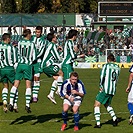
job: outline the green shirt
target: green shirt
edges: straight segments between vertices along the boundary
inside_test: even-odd
[[[40,37],[32,36],[32,41],[34,42],[37,52],[37,57],[40,58],[44,52],[45,46],[45,41],[43,36]]]
[[[56,46],[57,45],[51,42],[49,42],[46,47],[46,48],[43,58],[41,65],[41,67],[49,66],[53,64],[54,62],[55,64],[55,60],[59,60],[60,62],[61,58],[57,50]]]
[[[77,55],[74,51],[74,44],[72,40],[67,40],[64,47],[63,60],[63,64],[62,62],[63,66],[65,64],[69,64],[74,62],[74,59],[78,58],[77,57]]]
[[[32,64],[35,59],[36,61],[37,55],[37,53],[36,48],[33,42],[29,40],[21,39],[23,40],[19,41],[18,46],[18,63],[24,64],[28,64],[31,65]]]
[[[14,66],[15,62],[16,64],[17,58],[16,59],[17,55],[15,54],[17,54],[15,49],[11,44],[7,44],[2,42],[0,44],[0,67],[3,68],[7,66]]]
[[[108,94],[114,95],[116,91],[116,86],[118,79],[120,71],[120,69],[118,65],[114,63],[110,62],[112,63],[108,63],[104,65],[101,71],[100,76],[100,88],[102,88],[105,93]]]

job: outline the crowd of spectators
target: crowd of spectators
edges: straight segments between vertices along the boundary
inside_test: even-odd
[[[107,29],[106,31],[101,28],[93,29],[82,27],[58,27],[54,26],[56,27],[49,27],[49,30],[47,30],[47,27],[44,27],[44,32],[43,30],[44,38],[45,38],[48,32],[53,32],[57,35],[58,41],[58,45],[62,46],[62,48],[64,44],[66,39],[67,39],[67,34],[70,29],[74,28],[78,30],[78,36],[76,42],[75,40],[75,45],[77,45],[78,46],[80,50],[80,54],[85,53],[87,57],[88,56],[105,56],[106,54],[106,49],[133,49],[133,28],[124,26],[123,30],[119,29]],[[15,25],[14,27],[9,26],[7,30],[7,32],[11,34],[12,36],[12,42],[14,42],[18,41],[21,37],[21,35],[18,35]],[[22,30],[27,27],[25,26],[23,26],[22,29]],[[34,35],[34,30],[33,33]]]
[[[133,28],[131,27],[127,27],[122,30],[120,29],[109,30],[109,29],[105,31],[101,28],[98,27],[97,29],[91,30],[87,28],[84,28],[86,29],[76,27],[76,28],[78,31],[78,36],[76,42],[75,40],[75,45],[79,45],[78,46],[80,50],[80,53],[84,53],[88,56],[101,55],[99,56],[106,55],[106,49],[133,49]],[[54,33],[58,34],[57,35],[58,39],[58,44],[62,46],[65,41],[66,40],[68,31],[72,28],[70,27],[66,29],[68,30],[62,28]]]

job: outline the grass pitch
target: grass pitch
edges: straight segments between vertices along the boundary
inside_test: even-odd
[[[61,133],[60,129],[63,122],[61,112],[62,114],[62,100],[55,94],[57,105],[55,105],[48,100],[47,97],[48,93],[49,93],[52,81],[53,81],[52,78],[48,78],[45,74],[41,74],[41,86],[39,94],[39,99],[38,103],[32,103],[31,106],[32,113],[28,114],[25,110],[25,83],[26,82],[22,81],[19,88],[19,94],[18,105],[19,113],[10,112],[6,113],[3,112],[2,104],[1,103],[0,110],[0,133]],[[87,94],[85,96],[82,104],[80,108],[80,122],[79,126],[80,130],[77,132],[82,133],[121,133],[119,132],[125,133],[129,133],[133,132],[133,126],[128,124],[129,113],[127,107],[127,94],[125,91],[126,88],[128,83],[128,78],[129,74],[128,69],[121,69],[121,71],[117,87],[117,91],[115,96],[114,97],[112,102],[112,106],[115,110],[116,114],[120,119],[120,121],[117,127],[113,127],[112,125],[112,121],[110,116],[102,105],[101,108],[101,122],[102,126],[101,129],[97,129],[93,128],[95,124],[95,121],[93,113],[93,108],[95,97],[99,89],[99,79],[100,69],[75,69],[79,74],[80,79],[83,81],[86,89]],[[74,125],[73,120],[73,116],[71,112],[69,112],[69,119],[67,129],[64,131],[67,133],[73,133],[73,127]],[[0,87],[2,91],[2,86],[0,83]]]

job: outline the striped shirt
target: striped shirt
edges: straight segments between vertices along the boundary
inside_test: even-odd
[[[56,60],[61,60],[61,57],[60,57],[55,44],[51,42],[49,42],[46,46],[46,48],[43,58],[41,65],[42,68],[46,66],[48,66],[52,65],[55,61]]]
[[[68,79],[64,81],[61,87],[61,89],[60,93],[63,98],[66,94],[70,96],[72,95],[75,99],[79,99],[82,100],[82,97],[81,97],[77,95],[73,95],[71,94],[71,90],[73,90],[73,89],[80,93],[85,94],[86,94],[86,91],[84,85],[81,80],[78,80],[76,84],[75,85],[75,86],[72,85],[70,81],[70,79]]]
[[[74,59],[78,58],[77,57],[77,55],[74,51],[74,42],[71,40],[67,40],[64,47],[63,59],[63,63],[61,64],[69,64],[74,62]]]
[[[44,52],[45,46],[45,41],[43,37],[42,36],[40,37],[32,36],[32,41],[34,42],[37,52],[37,56],[38,58],[42,56]]]
[[[24,40],[19,41],[18,46],[18,63],[31,65],[32,64],[35,59],[36,61],[37,55],[37,53],[34,43],[28,40],[22,39]]]
[[[15,66],[13,65],[15,64],[17,60],[16,56],[17,57],[15,50],[15,49],[12,45],[4,43],[0,43],[0,67],[3,68],[7,66]]]
[[[101,71],[100,76],[100,88],[102,88],[105,93],[108,94],[114,95],[116,91],[116,86],[118,79],[120,71],[120,69],[118,65],[113,63],[108,63],[104,65]]]

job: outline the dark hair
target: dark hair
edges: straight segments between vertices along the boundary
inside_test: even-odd
[[[23,32],[23,36],[26,37],[27,37],[28,34],[31,34],[31,30],[29,29],[25,29]]]
[[[73,29],[71,29],[68,34],[68,39],[74,38],[73,37],[73,36],[77,36],[78,32],[77,30]]]
[[[115,58],[113,54],[112,53],[108,55],[107,59],[109,59],[111,61],[115,61]]]
[[[11,35],[8,33],[4,33],[2,36],[2,40],[4,41],[8,38],[11,38]]]
[[[41,30],[41,33],[43,29],[42,26],[38,26],[37,25],[36,30]]]
[[[48,33],[47,38],[47,39],[50,43],[54,37],[54,33]]]
[[[77,72],[71,72],[70,77],[74,76],[75,77],[79,78],[79,77]]]

